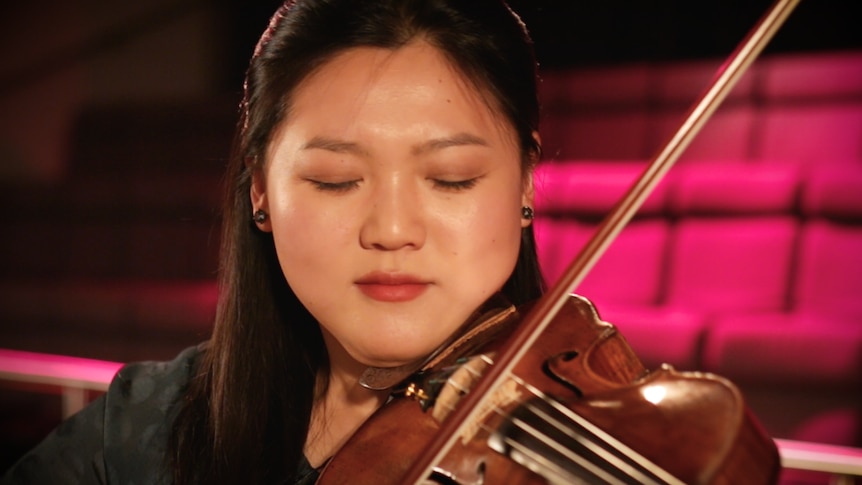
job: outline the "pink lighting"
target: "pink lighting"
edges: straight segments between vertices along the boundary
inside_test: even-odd
[[[0,349],[0,378],[12,381],[73,387],[91,390],[105,391],[114,376],[123,364],[114,362],[65,356]]]
[[[667,362],[679,368],[715,372],[739,384],[766,426],[776,437],[859,447],[862,443],[862,243],[862,52],[777,56],[756,64],[635,217],[576,291],[593,301],[604,319],[616,324],[649,368]],[[546,73],[543,104],[548,108],[543,134],[547,159],[537,170],[535,232],[544,278],[552,284],[674,129],[716,66],[698,62],[687,65],[643,65],[591,69],[584,72]],[[828,426],[813,426],[829,416]]]
[[[860,472],[862,430],[862,51],[777,56],[758,60],[577,290],[596,304],[602,318],[618,326],[649,369],[667,362],[680,370],[713,371],[737,383],[760,419],[798,467],[836,459]],[[103,360],[0,349],[0,378],[10,389],[31,388],[62,394],[64,416],[75,411],[108,386],[124,360],[167,360],[181,349],[209,338],[218,298],[215,271],[219,221],[214,220],[221,177],[223,148],[207,160],[174,172],[175,161],[165,155],[195,153],[213,140],[185,140],[182,151],[147,141],[137,129],[129,140],[100,134],[117,123],[115,113],[106,110],[78,128],[98,142],[76,140],[74,176],[55,187],[7,191],[21,211],[7,211],[9,237],[0,238],[0,253],[7,255],[0,285],[0,333],[5,347],[97,356]],[[551,285],[679,123],[683,115],[714,74],[718,62],[653,63],[541,72],[543,160],[536,171],[535,233],[543,275]],[[232,127],[236,108],[232,102],[223,116],[192,112],[190,120],[169,124],[153,109],[151,126],[179,133],[175,126],[199,126],[199,117]],[[228,140],[227,133],[204,124],[212,139]],[[856,448],[828,448],[800,441],[838,444]]]

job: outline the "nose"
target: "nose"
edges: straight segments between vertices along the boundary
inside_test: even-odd
[[[371,199],[368,203],[368,211],[360,231],[360,243],[363,248],[381,250],[418,249],[424,245],[426,234],[426,229],[423,217],[423,210],[417,187],[410,187],[406,180],[394,176],[393,179],[374,188]]]

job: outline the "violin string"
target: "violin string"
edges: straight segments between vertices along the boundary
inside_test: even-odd
[[[579,434],[570,426],[552,417],[532,403],[526,402],[523,408],[546,424],[575,441],[589,451],[606,466],[601,467],[576,454],[567,446],[542,431],[518,418],[513,418],[509,412],[495,405],[492,409],[503,421],[541,442],[594,476],[609,483],[618,482],[602,470],[609,469],[617,472],[639,483],[681,485],[683,483],[647,459],[546,394],[515,375],[510,375],[511,380],[528,393],[550,406],[581,428],[585,433]],[[449,376],[446,383],[463,395],[470,391]],[[506,436],[506,444],[517,447],[523,455],[531,455],[530,451],[514,440]],[[477,427],[491,436],[499,430],[481,422]],[[468,366],[464,366],[466,371],[478,376],[478,372]],[[453,405],[439,403],[450,411],[454,409]],[[627,459],[634,464],[626,463]],[[609,451],[604,445],[614,451]]]
[[[521,420],[513,418],[498,406],[493,406],[492,410],[504,421],[542,441],[551,448],[564,455],[572,462],[591,474],[591,478],[601,479],[605,482],[614,485],[624,485],[624,482],[616,480],[613,476],[602,471],[599,466],[572,452],[560,444],[555,442],[537,430]],[[561,477],[560,483],[570,475],[565,472],[561,472],[539,454],[515,440],[506,437],[505,442],[511,448],[519,452],[522,456],[532,458],[533,462],[542,464],[541,468],[546,473],[552,473],[556,476]],[[450,376],[446,381],[448,385],[454,388],[463,396],[469,391]],[[481,421],[477,427],[490,436],[496,433],[497,429]],[[455,410],[455,406],[445,403],[437,403],[449,411]],[[466,367],[468,372],[478,375],[474,370]],[[538,469],[533,471],[539,473]]]
[[[551,437],[546,433],[520,419],[505,416],[505,420],[538,441],[554,452],[590,475],[590,478],[600,479],[603,483],[625,485],[624,481],[618,479],[606,469],[615,466],[606,459],[597,463],[580,454],[576,453],[572,448],[563,444]],[[507,445],[518,450],[525,455],[532,455],[534,461],[543,463],[544,468],[550,468],[553,461],[511,436],[504,435],[504,440]],[[596,454],[600,459],[604,458],[600,453]],[[622,471],[618,467],[615,471]]]
[[[575,463],[592,475],[592,478],[601,479],[605,482],[613,484],[617,483],[624,484],[603,471],[599,466],[574,453],[570,450],[522,420],[514,418],[500,407],[495,405],[491,408],[503,421],[526,433],[567,458],[570,462]],[[523,455],[533,458],[534,462],[543,462],[543,469],[552,468],[547,460],[541,460],[537,454],[517,441],[506,437],[506,444],[518,451]],[[463,396],[470,391],[453,378],[454,372],[446,380],[447,385],[457,390],[459,395]],[[497,430],[481,421],[477,427],[490,436],[496,434]],[[464,365],[460,368],[476,377],[481,377],[480,373],[468,365]],[[517,385],[524,388],[538,398],[545,399],[521,382],[515,381]],[[489,364],[494,363],[486,355],[478,356]],[[454,410],[454,406],[440,402],[448,411]],[[562,428],[560,423],[554,424],[558,429]]]
[[[569,420],[580,428],[583,432],[579,435],[572,427],[552,416],[532,403],[527,402],[526,407],[535,415],[541,418],[543,422],[552,426],[557,430],[580,442],[610,463],[616,468],[638,479],[640,483],[665,483],[683,485],[680,481],[643,456],[558,401],[515,375],[510,375],[512,380]],[[651,480],[648,476],[638,477],[646,472],[654,476]]]
[[[510,373],[510,379],[528,392],[553,408],[568,420],[580,426],[594,441],[574,434],[572,428],[565,423],[550,417],[547,413],[540,412],[536,406],[528,402],[526,408],[535,415],[543,418],[545,422],[552,425],[559,431],[578,441],[620,471],[635,470],[632,466],[625,463],[617,456],[621,456],[643,469],[649,471],[656,478],[670,484],[683,484],[667,472],[586,419],[536,387],[528,383],[514,373]],[[490,365],[494,364],[492,358],[483,355],[483,360]],[[609,454],[602,444],[615,451],[617,455]],[[628,472],[632,476],[640,472]]]
[[[602,470],[608,468],[616,469],[619,473],[625,471],[617,466],[608,459],[606,454],[598,451],[595,456],[604,462],[604,467],[599,464],[590,461],[572,451],[567,447],[522,420],[514,418],[500,407],[495,406],[491,409],[505,422],[543,443],[591,475],[590,478],[600,479],[604,482],[612,484],[625,484]],[[504,437],[506,444],[515,449],[523,455],[533,458],[535,462],[542,462],[540,456],[519,442],[508,437]],[[495,434],[499,429],[488,425],[483,422],[478,424],[479,428],[490,436]],[[544,459],[543,468],[547,470],[553,467]],[[552,422],[548,424],[563,430],[559,423]],[[453,410],[455,406],[442,404],[447,410]],[[453,386],[463,391],[463,387],[452,381]],[[656,483],[642,478],[641,483]],[[527,409],[532,410],[533,406],[527,405]],[[558,475],[561,473],[551,470]],[[634,477],[629,477],[634,481]],[[583,444],[583,440],[579,440]]]

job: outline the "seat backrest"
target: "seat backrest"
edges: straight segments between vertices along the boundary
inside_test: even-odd
[[[726,313],[738,311],[778,311],[786,309],[792,264],[793,250],[798,230],[798,222],[792,216],[753,216],[749,217],[688,217],[678,223],[673,230],[673,244],[668,275],[667,303],[672,306],[700,310],[709,313]]]
[[[851,318],[858,320],[862,319],[862,238],[862,164],[812,166],[807,175],[803,189],[801,206],[806,219],[799,248],[799,265],[794,288],[795,305],[797,310]]]
[[[672,232],[667,284],[666,302],[670,305],[715,313],[742,311],[777,311],[787,308],[795,245],[798,237],[798,221],[794,214],[800,171],[793,165],[729,163],[701,163],[679,167],[669,197],[670,208],[677,218]]]
[[[540,262],[547,284],[552,285],[557,282],[561,274],[594,234],[600,221],[613,207],[645,167],[643,162],[559,162],[542,165],[536,173],[536,211],[535,229]],[[586,296],[597,303],[656,304],[660,293],[660,282],[664,268],[669,224],[662,214],[665,185],[661,184],[650,196],[642,207],[638,217],[631,221],[615,239],[575,292]]]

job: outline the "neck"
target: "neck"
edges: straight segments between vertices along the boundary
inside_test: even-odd
[[[349,365],[351,366],[338,365],[338,359],[332,359],[332,368],[330,374],[318,376],[317,392],[318,396],[313,407],[309,431],[304,450],[305,455],[311,465],[316,468],[320,466],[339,449],[360,426],[369,417],[384,403],[389,395],[388,391],[371,391],[359,385],[359,377],[365,366]],[[319,394],[319,390],[324,390],[323,395]]]

